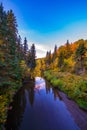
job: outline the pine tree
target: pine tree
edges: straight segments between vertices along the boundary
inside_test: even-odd
[[[61,51],[58,58],[58,67],[61,68],[63,66],[64,62],[64,56],[62,51]]]
[[[21,60],[22,59],[21,56],[21,36],[19,34],[17,41],[16,51],[18,59]]]
[[[51,55],[51,51],[48,52],[47,50],[45,61],[46,66],[48,67],[51,63],[52,62]]]
[[[24,39],[24,59],[27,63],[27,56],[28,46],[26,36]]]
[[[5,76],[7,72],[7,67],[6,69],[7,63],[6,65],[8,55],[7,51],[8,52],[7,36],[8,27],[7,26],[7,16],[5,11],[4,10],[2,3],[0,5],[0,71],[1,69],[0,73],[1,71],[0,76],[2,76],[2,79],[4,75]]]
[[[52,62],[54,62],[55,58],[56,60],[57,54],[57,45],[55,45],[53,54],[52,58]]]
[[[65,48],[65,57],[66,59],[70,57],[72,53],[71,48],[69,41],[70,40],[67,40]]]
[[[27,63],[28,67],[31,67],[31,57],[32,59],[31,55],[31,51],[29,50],[27,54]]]
[[[76,68],[76,72],[79,73],[77,72],[84,69],[84,63],[85,65],[84,61],[85,63],[85,58],[86,48],[84,44],[85,43],[81,43],[76,50],[75,54]],[[78,71],[78,69],[79,69],[79,70]]]
[[[33,43],[31,47],[29,54],[30,52],[30,58],[29,56],[30,60],[30,64],[28,61],[29,65],[30,69],[31,67],[31,70],[35,68],[36,66],[36,61],[35,57],[36,59],[36,54],[35,45]]]
[[[7,12],[7,23],[9,31],[8,32],[8,36],[9,48],[10,54],[14,56],[16,55],[16,49],[17,37],[18,29],[17,31],[17,26],[16,17],[14,15],[13,11],[11,10]]]

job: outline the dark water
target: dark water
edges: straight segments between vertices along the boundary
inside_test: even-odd
[[[25,84],[23,88],[17,93],[12,104],[11,103],[12,109],[8,111],[8,116],[6,126],[6,130],[80,130],[74,121],[66,106],[58,94],[58,92],[56,89],[52,89],[50,85],[43,79],[38,77],[36,77],[34,81],[30,81],[29,83]]]

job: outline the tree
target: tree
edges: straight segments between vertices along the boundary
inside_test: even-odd
[[[21,54],[22,53],[21,50],[21,36],[19,34],[17,41],[16,51],[18,59],[21,60],[22,59]]]
[[[26,36],[24,39],[24,59],[27,63],[27,56],[28,46]]]
[[[31,70],[35,68],[36,66],[36,61],[35,57],[36,59],[36,54],[35,45],[33,43],[31,47],[28,55],[30,56],[28,56],[29,60],[28,58],[28,64],[31,69]]]
[[[1,71],[0,75],[2,79],[4,75],[5,76],[7,72],[7,63],[6,65],[8,54],[8,50],[7,35],[8,28],[7,25],[7,15],[5,11],[4,10],[2,3],[0,5],[0,71],[1,69],[0,73]]]
[[[64,62],[64,56],[62,51],[61,51],[58,58],[58,67],[61,68],[63,66]]]
[[[66,53],[65,51],[65,58],[67,59],[71,56],[72,52],[71,50],[71,46],[69,42],[69,40],[67,40],[65,48]]]
[[[51,58],[51,51],[48,52],[47,50],[45,61],[47,68],[51,63],[52,59]]]
[[[55,58],[56,60],[57,54],[57,45],[55,45],[53,54],[52,58],[52,62],[54,62]]]
[[[78,48],[76,50],[75,55],[76,67],[76,71],[78,74],[78,68],[79,70],[79,71],[84,69],[84,63],[85,59],[86,47],[85,48],[84,41],[83,43],[79,44]]]
[[[16,17],[14,15],[13,11],[11,10],[7,12],[7,18],[8,32],[8,38],[9,46],[9,50],[11,55],[15,56],[16,54],[16,49],[17,37],[18,29],[17,31],[17,26]],[[14,58],[15,58],[16,57],[14,57]]]

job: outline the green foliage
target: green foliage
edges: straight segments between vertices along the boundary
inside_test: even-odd
[[[49,82],[50,80],[50,83],[55,87],[59,87],[60,89],[63,85],[63,82],[59,79],[58,79],[52,75],[50,71],[46,71],[48,72],[44,72],[44,75]]]
[[[63,84],[63,82],[59,79],[54,78],[51,80],[51,84],[55,87],[62,88]]]
[[[50,73],[46,72],[45,71],[44,75],[47,79],[48,80],[50,81],[53,77]]]
[[[81,100],[83,99],[78,99],[77,102],[80,107],[81,108],[85,110],[87,110],[87,101]]]

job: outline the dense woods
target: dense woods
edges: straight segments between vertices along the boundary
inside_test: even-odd
[[[7,113],[9,103],[12,101],[12,98],[15,93],[22,85],[22,81],[23,81],[25,77],[29,75],[31,70],[35,68],[36,64],[36,59],[35,61],[36,55],[35,45],[33,43],[29,50],[28,45],[27,39],[25,36],[23,44],[21,38],[21,37],[18,32],[17,25],[18,27],[17,23],[16,18],[12,10],[7,11],[7,12],[5,11],[3,6],[1,2],[0,7],[0,123],[1,123],[5,122],[6,118],[6,111]]]

